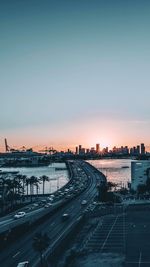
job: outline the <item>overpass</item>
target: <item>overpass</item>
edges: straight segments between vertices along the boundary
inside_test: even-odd
[[[97,193],[97,183],[106,182],[106,177],[87,162],[79,161],[69,161],[69,167],[72,174],[72,180],[75,181],[74,186],[74,192],[78,188],[82,187],[77,194],[72,194],[72,196],[64,202],[59,209],[55,209],[55,212],[51,213],[51,209],[47,212],[51,215],[46,217],[43,221],[37,224],[33,224],[31,228],[24,234],[7,247],[1,251],[0,260],[0,267],[16,267],[19,262],[28,260],[31,266],[35,267],[39,266],[40,259],[38,254],[33,250],[32,245],[32,241],[35,234],[40,231],[45,233],[49,236],[50,240],[50,245],[45,253],[45,257],[48,258],[53,252],[57,247],[63,239],[69,232],[71,228],[77,221],[81,219],[84,213],[85,207],[80,203],[84,200],[87,200],[87,205],[92,202]],[[70,215],[70,219],[66,221],[62,222],[62,214],[67,213]],[[38,212],[41,213],[41,211]]]

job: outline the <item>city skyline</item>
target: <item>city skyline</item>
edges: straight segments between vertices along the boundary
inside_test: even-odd
[[[41,146],[68,147],[72,148],[81,143],[87,148],[99,142],[103,148],[124,145],[132,146],[144,142],[149,150],[150,144],[149,138],[150,126],[150,108],[149,104],[150,94],[149,86],[150,82],[149,74],[150,62],[149,54],[150,40],[149,30],[150,22],[150,2],[146,1],[123,0],[63,1],[65,0],[49,1],[32,0],[28,1],[9,1],[1,3],[0,15],[1,19],[0,29],[1,33],[0,54],[1,58],[0,65],[1,72],[0,91],[1,95],[0,116],[0,152],[4,149],[4,140],[6,136],[11,147],[25,146],[30,147]]]
[[[61,147],[50,145],[46,145],[40,146],[38,145],[34,147],[30,146],[26,146],[23,144],[19,147],[10,145],[7,140],[7,138],[5,138],[4,141],[4,145],[2,151],[0,151],[1,152],[11,152],[17,150],[23,151],[32,149],[33,151],[42,152],[48,152],[49,150],[62,151],[66,152],[68,151],[73,152],[77,154],[81,154],[79,153],[82,152],[87,153],[91,151],[98,153],[102,153],[107,151],[107,153],[113,151],[113,152],[118,151],[118,152],[125,149],[125,153],[131,153],[143,154],[142,151],[144,148],[144,155],[147,151],[149,154],[150,150],[150,147],[146,145],[142,142],[143,143],[134,144],[133,146],[125,145],[121,144],[120,146],[114,145],[113,146],[103,145],[99,143],[96,143],[89,146],[82,144],[81,143],[71,147],[67,145],[66,147],[61,146]]]

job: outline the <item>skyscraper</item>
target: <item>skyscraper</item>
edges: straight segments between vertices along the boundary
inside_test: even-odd
[[[99,154],[100,152],[100,144],[96,144],[96,153]]]
[[[76,154],[79,154],[79,150],[77,145],[76,148]]]
[[[79,155],[81,153],[82,149],[82,145],[79,145]]]
[[[145,153],[145,147],[144,143],[141,143],[141,155],[144,155]]]
[[[137,155],[141,154],[140,153],[140,147],[141,146],[137,145]]]

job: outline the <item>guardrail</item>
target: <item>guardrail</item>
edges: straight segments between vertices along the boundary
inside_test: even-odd
[[[63,206],[68,202],[75,198],[88,188],[86,186],[82,191],[73,195],[68,199],[64,199],[60,201],[59,201],[51,207],[51,209],[48,208],[43,210],[36,214],[33,214],[30,218],[29,216],[21,218],[17,219],[19,220],[14,220],[13,222],[8,225],[2,225],[1,223],[0,230],[0,241],[2,242],[7,239],[8,240],[10,239],[14,232],[16,233],[16,237],[18,236],[19,230],[20,229],[27,226],[27,229],[33,225],[39,224],[41,220],[42,221],[47,217],[52,215],[53,214],[59,209]],[[68,162],[67,166],[70,170],[70,179],[67,185],[72,183],[73,175],[73,173],[70,165]],[[64,189],[66,186],[65,184]],[[18,232],[17,230],[18,228]]]
[[[47,262],[50,262],[50,267],[60,255],[60,250],[61,252],[61,254],[65,246],[65,242],[67,244],[72,238],[73,233],[76,232],[78,227],[80,227],[84,219],[84,217],[85,216],[81,215],[67,227],[63,233],[53,242],[43,254],[43,258],[46,259]],[[39,263],[40,259],[36,259],[38,260],[33,265],[32,267],[37,267]]]

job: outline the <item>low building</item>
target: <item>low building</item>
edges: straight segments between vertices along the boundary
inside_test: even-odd
[[[140,161],[135,161],[131,162],[131,189],[135,191],[137,190],[138,186],[142,184],[146,184],[147,179],[150,178],[150,160],[138,160]]]

